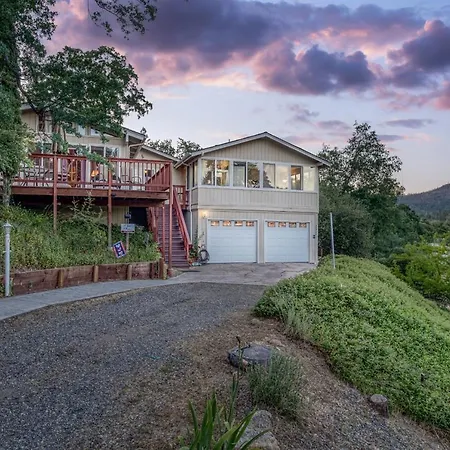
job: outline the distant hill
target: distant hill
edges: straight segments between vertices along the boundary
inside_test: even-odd
[[[407,195],[399,197],[398,202],[401,204],[406,204],[417,213],[441,218],[450,215],[450,184],[446,184],[438,188],[421,193]]]

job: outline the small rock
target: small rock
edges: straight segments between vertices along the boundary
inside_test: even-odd
[[[239,366],[239,362],[242,356],[242,366],[247,367],[248,365],[257,364],[267,366],[270,360],[273,351],[270,347],[254,343],[252,343],[247,346],[242,348],[236,347],[228,352],[228,358],[230,362],[233,366],[237,367]]]
[[[238,443],[237,447],[238,449],[259,433],[263,431],[272,429],[272,416],[269,411],[260,410],[255,413],[252,420]],[[251,444],[250,449],[271,450],[280,450],[279,443],[271,431],[269,431]]]
[[[388,399],[384,396],[379,394],[375,394],[371,396],[369,400],[372,405],[379,413],[385,417],[388,417],[389,413],[388,408]]]
[[[262,323],[261,320],[260,320],[256,318],[252,318],[251,320],[251,324],[255,326],[259,326]]]

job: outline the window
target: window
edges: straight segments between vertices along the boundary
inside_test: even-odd
[[[286,226],[286,222],[278,222],[278,227],[285,228]]]
[[[270,221],[272,222],[268,222],[267,225],[268,227],[272,228],[276,227],[276,222]]]
[[[263,187],[266,188],[275,188],[275,164],[264,163],[263,166]]]
[[[291,166],[291,189],[294,190],[302,190],[302,167],[298,166]]]
[[[231,227],[231,225],[232,225],[230,220],[224,220],[223,222],[223,226],[226,227]]]
[[[302,228],[307,228],[308,224],[306,223],[299,223],[299,227]]]
[[[100,132],[93,128],[90,128],[90,135],[93,136],[100,136]]]
[[[279,189],[283,189],[285,190],[289,188],[288,180],[289,166],[277,165],[276,168],[276,188]]]
[[[295,222],[289,222],[289,228],[295,228],[297,227],[297,223]]]
[[[193,186],[197,186],[197,178],[198,174],[197,167],[197,162],[194,162],[193,165]]]
[[[249,162],[247,164],[247,187],[252,188],[259,188],[260,186],[260,171],[259,167],[257,163],[253,163]]]
[[[229,168],[230,164],[229,160],[217,160],[216,163],[216,186],[229,186]]]
[[[214,185],[215,164],[215,160],[202,159],[202,185]]]
[[[246,221],[246,226],[249,227],[253,227],[255,226],[255,222],[253,221]]]
[[[243,225],[243,221],[235,221],[234,224],[234,226],[238,227],[242,227]]]
[[[218,225],[220,224],[219,221],[215,220],[211,221],[210,220],[210,225],[214,227],[220,226]]]
[[[303,169],[303,189],[306,191],[315,191],[316,189],[316,168],[314,167],[309,167],[305,166]]]
[[[91,146],[91,153],[95,153],[103,157],[105,156],[105,150],[104,146]]]
[[[238,187],[245,187],[246,185],[246,162],[237,161],[233,161],[233,186]]]
[[[86,135],[86,131],[85,127],[81,125],[77,125],[76,129],[77,133],[81,135],[81,136],[85,136]]]

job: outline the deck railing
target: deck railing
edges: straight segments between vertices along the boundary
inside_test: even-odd
[[[190,238],[184,218],[182,211],[181,206],[178,199],[178,193],[174,189],[173,202],[173,207],[176,214],[183,242],[186,259],[187,260],[189,259],[189,255],[192,244]]]
[[[163,161],[140,160],[120,158],[108,158],[108,164],[98,163],[90,160],[83,156],[42,154],[32,154],[30,157],[31,165],[24,165],[13,181],[13,186],[38,187],[51,187],[56,183],[58,187],[78,189],[89,189],[93,188],[108,189],[110,180],[111,189],[119,189],[144,191],[148,190],[162,192],[167,191],[170,186],[170,177],[171,163]]]
[[[187,191],[185,185],[174,185],[174,191],[176,192],[178,199],[178,201],[182,209],[183,209],[187,208],[188,204]]]

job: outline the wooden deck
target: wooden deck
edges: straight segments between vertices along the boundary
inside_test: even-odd
[[[85,157],[72,155],[33,154],[31,157],[32,165],[23,167],[13,181],[12,194],[16,196],[91,197],[95,199],[108,198],[110,197],[115,200],[130,200],[135,199],[142,203],[148,202],[149,206],[168,199],[171,182],[172,163],[164,161],[139,160],[116,158],[109,158],[109,164],[100,164],[89,160]]]

